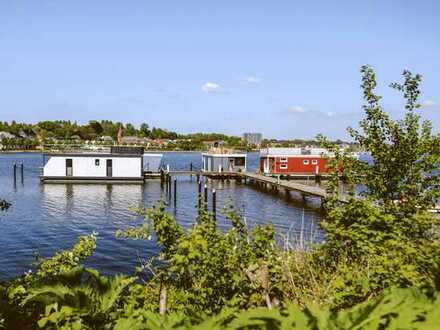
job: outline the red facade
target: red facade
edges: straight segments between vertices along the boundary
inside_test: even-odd
[[[309,175],[326,173],[326,159],[322,157],[318,156],[308,155],[302,155],[300,156],[297,155],[293,156],[288,156],[280,157],[276,156],[262,157],[260,159],[260,170],[262,173],[273,174],[305,174]]]

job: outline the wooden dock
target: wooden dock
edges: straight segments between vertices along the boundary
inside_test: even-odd
[[[250,182],[277,190],[284,190],[288,192],[292,191],[297,192],[303,195],[303,197],[310,196],[321,198],[327,197],[328,195],[325,189],[318,187],[300,183],[291,180],[287,180],[276,177],[268,176],[260,174],[248,172],[214,172],[192,171],[176,171],[164,172],[164,175],[169,176],[186,176],[193,175],[197,177],[201,177],[203,176],[210,179],[218,180],[233,179],[245,182]],[[146,173],[144,178],[160,178],[162,174],[158,173],[150,174]],[[345,196],[341,196],[340,201],[345,203],[346,199]]]
[[[327,197],[327,193],[326,193],[325,189],[295,182],[285,180],[278,178],[263,175],[259,174],[246,172],[242,174],[245,179],[260,183],[267,185],[268,184],[276,189],[284,189],[288,191],[295,191],[308,196],[313,196],[323,198]]]
[[[283,190],[287,192],[293,191],[299,193],[305,198],[306,196],[317,197],[322,199],[328,197],[328,193],[324,188],[311,186],[303,183],[295,182],[295,180],[285,180],[279,177],[275,177],[249,172],[213,172],[191,171],[170,171],[164,175],[175,176],[184,176],[193,175],[197,177],[204,177],[215,180],[227,180],[232,179],[239,180],[243,182],[251,182],[277,191],[279,190]],[[339,201],[343,203],[347,202],[347,195],[341,194],[339,197]],[[149,177],[150,174],[146,173],[146,178],[159,178],[161,177],[160,173],[153,173],[154,176]],[[440,213],[440,207],[438,206],[429,210],[431,213]]]

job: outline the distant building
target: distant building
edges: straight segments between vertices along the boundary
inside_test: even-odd
[[[12,134],[8,132],[2,131],[0,133],[0,141],[4,139],[14,139],[16,138],[15,135]]]
[[[142,145],[145,143],[144,139],[136,136],[123,136],[121,139],[121,144],[136,145]]]
[[[112,137],[110,136],[102,136],[98,139],[101,141],[107,143],[113,143],[114,141]]]
[[[215,148],[220,148],[225,145],[225,142],[223,141],[203,141],[203,145],[208,149]]]
[[[242,138],[242,142],[243,141],[250,145],[260,146],[262,141],[263,136],[262,135],[261,133],[244,133]]]

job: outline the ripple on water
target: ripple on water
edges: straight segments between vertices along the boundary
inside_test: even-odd
[[[157,255],[159,248],[155,240],[147,242],[116,238],[114,233],[119,229],[126,229],[141,224],[143,219],[130,211],[130,207],[150,207],[154,205],[166,195],[158,180],[151,180],[144,185],[40,184],[38,176],[42,158],[37,154],[16,154],[12,155],[0,154],[0,197],[5,198],[14,204],[7,212],[0,215],[0,223],[2,227],[0,234],[0,279],[8,278],[22,273],[29,268],[34,259],[33,252],[37,251],[41,256],[49,256],[62,249],[67,249],[77,240],[78,236],[98,232],[98,244],[94,255],[86,261],[86,265],[95,267],[104,274],[132,273],[135,267],[139,265],[139,259],[146,259]],[[207,204],[211,207],[211,189],[217,189],[217,219],[218,227],[225,231],[231,225],[220,211],[224,206],[233,205],[245,219],[249,227],[272,222],[280,235],[290,235],[290,242],[312,238],[317,241],[324,239],[318,226],[320,217],[315,211],[305,208],[295,200],[261,191],[251,186],[240,184],[233,181],[206,181],[210,192]],[[166,208],[185,228],[193,225],[197,212],[196,208],[198,188],[195,177],[178,177],[177,187],[178,195],[176,209],[171,205]],[[195,168],[200,168],[200,153],[170,153],[163,156],[164,164],[170,164],[172,169],[181,170],[188,169],[191,162]],[[25,165],[25,176],[24,185],[19,182],[14,186],[12,180],[12,163],[22,161]],[[254,154],[249,156],[249,162],[254,168],[258,163],[258,156]]]

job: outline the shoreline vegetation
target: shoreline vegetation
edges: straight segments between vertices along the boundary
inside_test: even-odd
[[[0,122],[0,151],[31,151],[41,149],[49,145],[60,148],[72,146],[94,147],[120,145],[143,146],[146,150],[175,151],[205,151],[214,146],[222,146],[226,148],[247,151],[257,150],[268,146],[277,147],[288,147],[314,145],[320,145],[316,139],[297,139],[289,140],[263,139],[260,145],[249,144],[240,137],[216,133],[203,133],[181,134],[156,127],[150,128],[148,124],[144,123],[137,127],[130,123],[113,122],[108,120],[93,120],[85,124],[68,121],[44,121],[34,124],[11,122]],[[354,151],[357,144],[336,140],[336,144],[351,147]]]
[[[131,210],[144,219],[142,225],[114,233],[119,239],[154,240],[161,248],[160,254],[149,260],[141,260],[134,276],[120,275],[108,278],[81,264],[92,255],[100,239],[96,233],[80,237],[72,249],[59,252],[52,257],[38,260],[35,267],[16,279],[0,284],[0,328],[15,329],[238,329],[437,329],[440,323],[440,235],[438,222],[428,210],[434,200],[440,197],[440,176],[436,174],[440,160],[440,135],[433,134],[430,121],[421,122],[418,114],[421,76],[404,70],[403,82],[390,85],[405,99],[405,117],[394,121],[383,109],[376,91],[376,75],[371,67],[365,65],[361,68],[365,115],[357,130],[349,128],[349,133],[359,146],[370,153],[375,162],[368,164],[350,156],[346,150],[320,136],[317,140],[336,155],[329,162],[328,196],[324,202],[324,217],[320,224],[326,232],[326,240],[318,245],[305,248],[297,241],[290,250],[276,241],[271,223],[250,228],[232,207],[222,210],[232,227],[225,232],[217,228],[214,215],[207,212],[202,202],[193,226],[185,229],[166,211],[163,202],[149,209],[140,208]],[[350,188],[347,203],[340,203],[338,198],[341,181]],[[354,195],[356,185],[366,186],[361,199]]]

